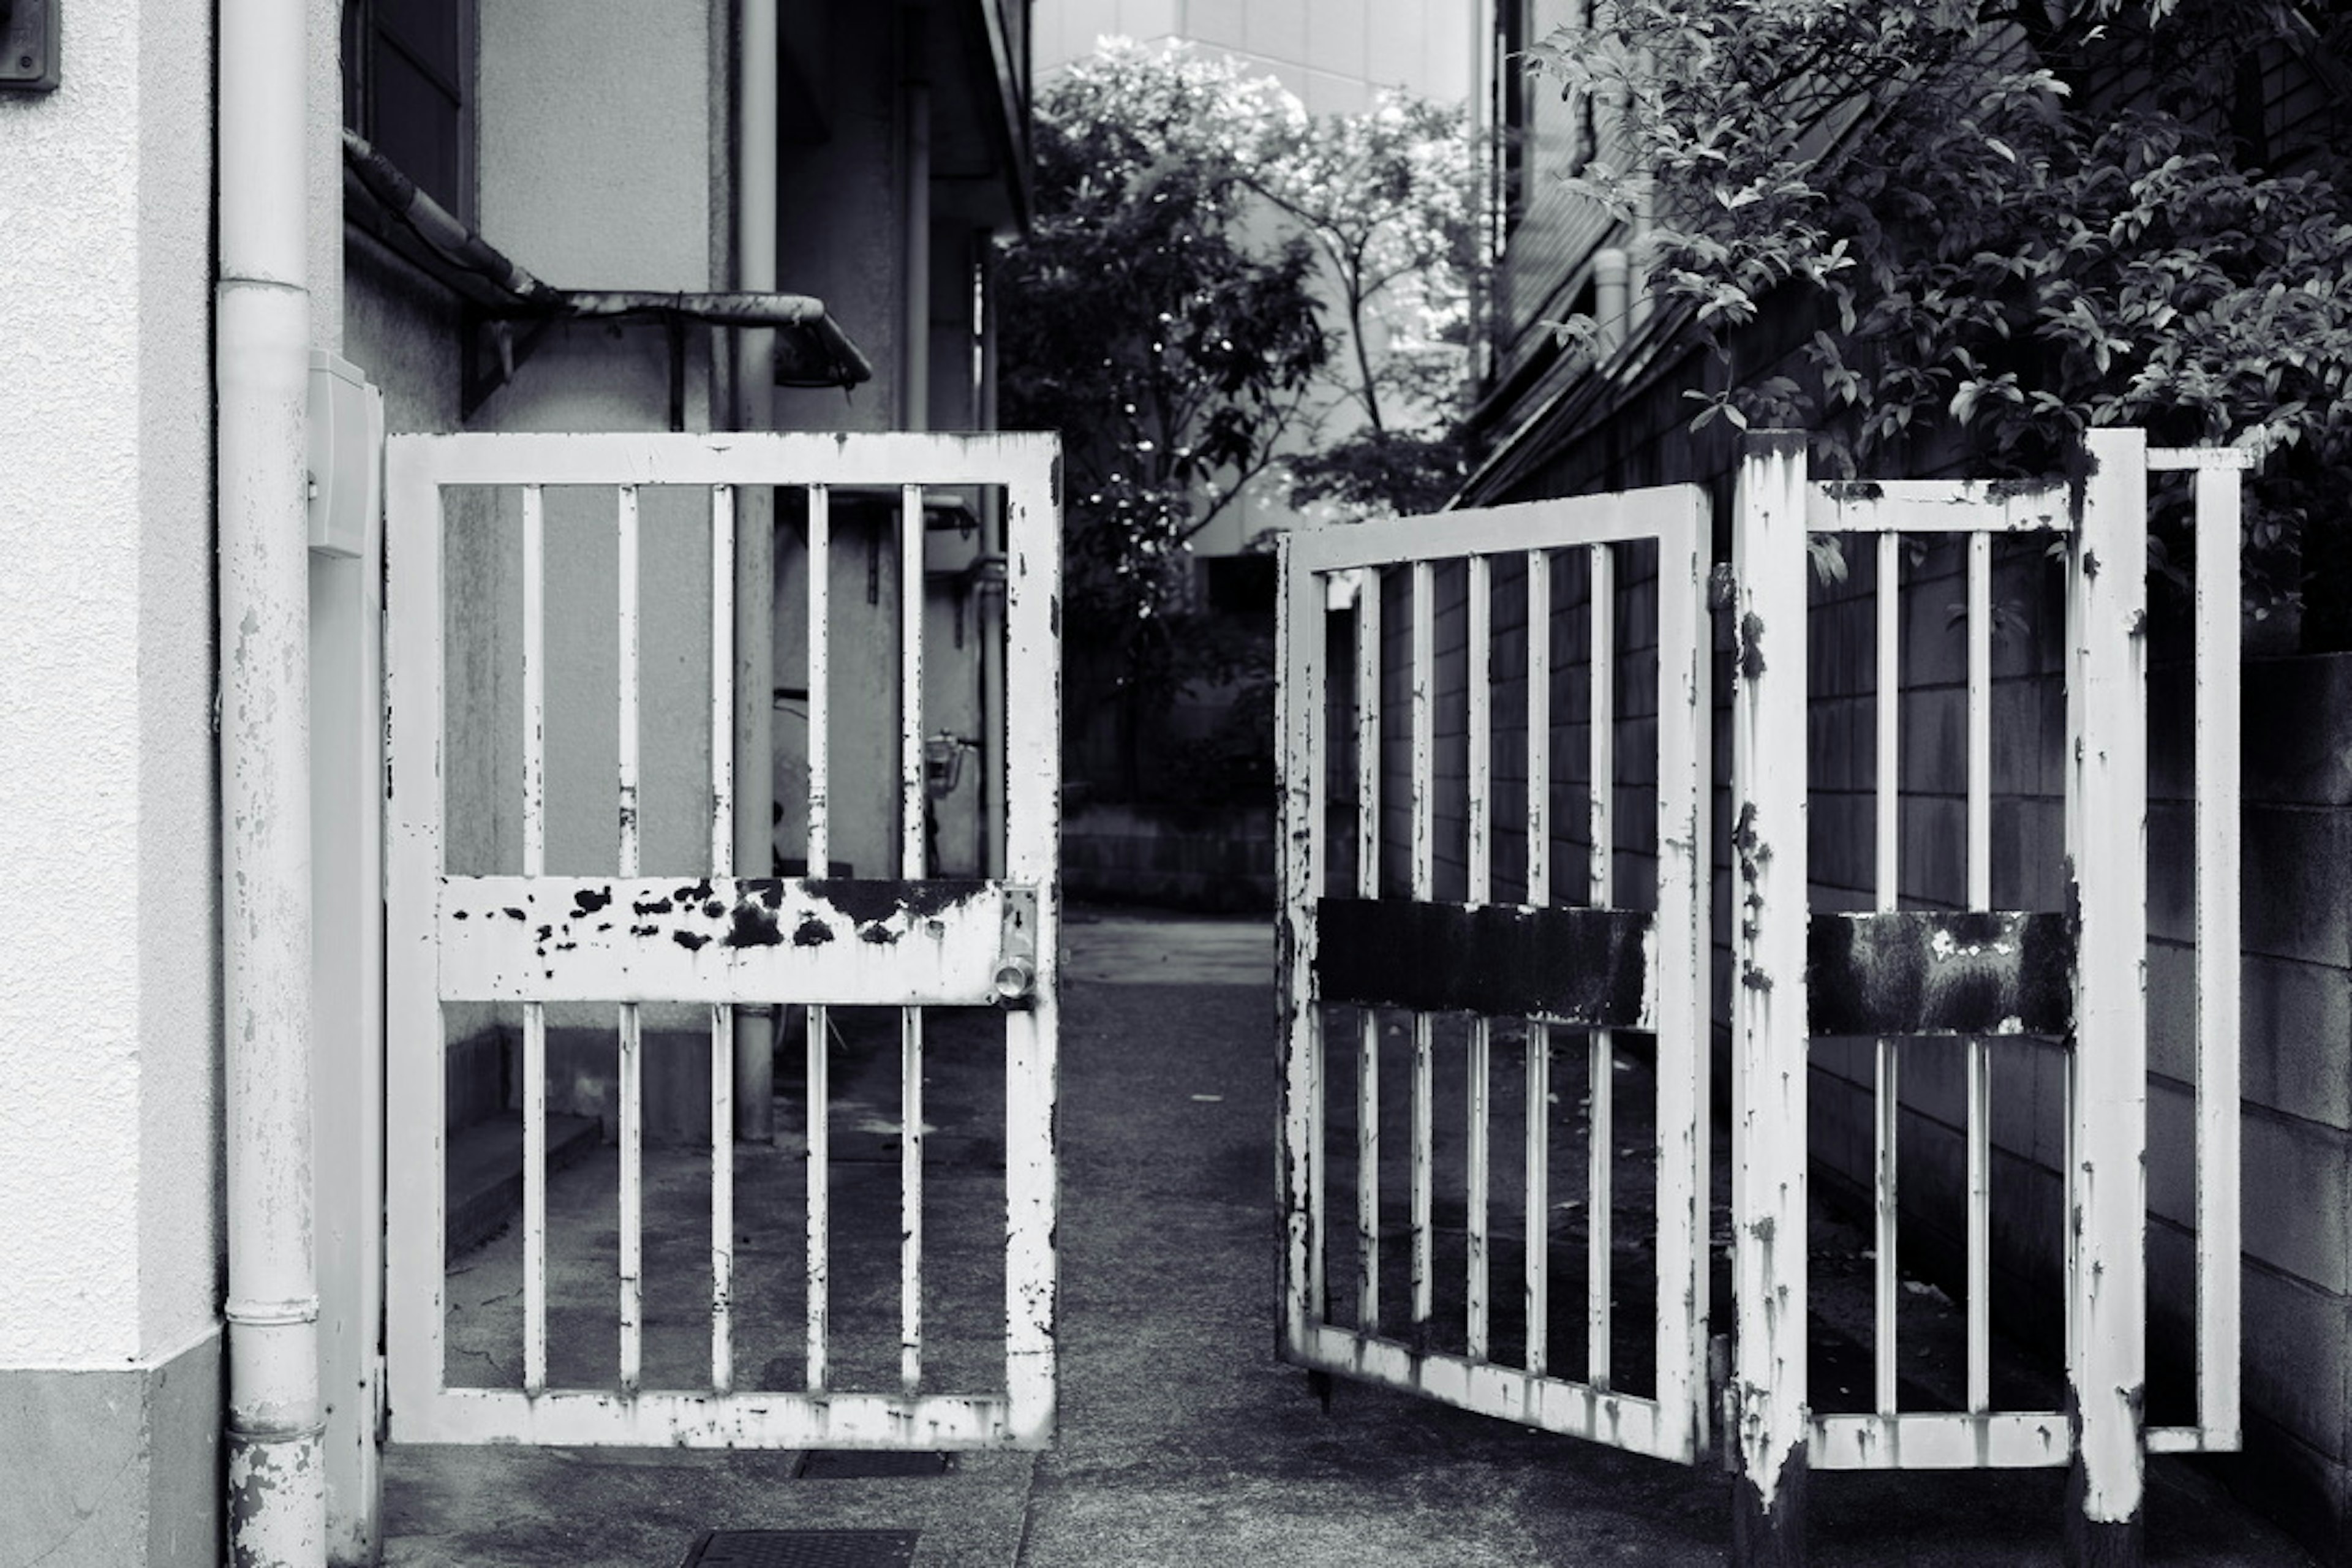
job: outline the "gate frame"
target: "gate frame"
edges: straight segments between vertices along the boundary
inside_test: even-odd
[[[1711,645],[1706,611],[1711,512],[1699,487],[1680,484],[1603,497],[1583,497],[1293,531],[1279,538],[1277,731],[1286,760],[1277,830],[1285,900],[1276,930],[1282,1070],[1276,1187],[1285,1226],[1277,1352],[1291,1363],[1423,1394],[1462,1407],[1655,1456],[1696,1462],[1708,1436],[1708,1170]],[[1648,931],[1643,1026],[1662,1041],[1656,1138],[1659,1175],[1656,1392],[1646,1398],[1488,1360],[1475,1311],[1465,1356],[1418,1350],[1389,1336],[1323,1323],[1323,1022],[1317,982],[1318,906],[1324,886],[1325,578],[1376,565],[1411,565],[1414,609],[1412,904],[1431,908],[1431,572],[1436,560],[1468,563],[1472,758],[1468,905],[1491,909],[1489,819],[1477,774],[1486,715],[1488,561],[1507,553],[1529,558],[1529,595],[1549,607],[1549,552],[1588,548],[1605,563],[1611,544],[1656,541],[1659,556],[1659,898]],[[1531,744],[1529,812],[1538,834],[1547,818],[1548,740]],[[1376,900],[1377,821],[1370,821],[1358,892]],[[1430,1055],[1426,1027],[1417,1029],[1416,1106],[1425,1120]],[[1530,636],[1531,680],[1548,670],[1549,643]],[[1548,903],[1541,855],[1530,859],[1538,885],[1521,915]],[[1427,1231],[1426,1174],[1414,1188],[1416,1234]],[[1484,1068],[1486,1037],[1479,1016],[1471,1040],[1474,1071]],[[1606,768],[1609,725],[1595,725],[1596,761]],[[1668,1039],[1689,1057],[1680,1072],[1665,1068]],[[1355,677],[1377,679],[1377,640]],[[1608,895],[1606,866],[1595,864],[1595,902]],[[1610,811],[1604,797],[1594,825],[1606,842]],[[1473,1172],[1483,1169],[1485,1140],[1474,1133]],[[1596,650],[1597,678],[1606,680],[1612,659]],[[1473,1241],[1474,1294],[1485,1257]],[[1377,744],[1363,765],[1377,784]],[[1666,721],[1685,708],[1690,723]]]
[[[2252,455],[2236,448],[2148,450],[2143,430],[2087,431],[2081,473],[2072,484],[2030,487],[1929,481],[1811,485],[1803,432],[1750,432],[1738,474],[1733,539],[1735,872],[1750,905],[1738,925],[1734,989],[1736,1344],[1727,1436],[1734,1469],[1734,1558],[1744,1564],[1801,1563],[1810,1449],[1842,1428],[1857,1440],[1837,1446],[1838,1468],[2070,1466],[2066,1552],[2074,1563],[2138,1563],[2146,1453],[2233,1450],[2239,1447],[2238,756],[2240,479]],[[2067,1145],[2067,1405],[2063,1412],[1820,1417],[1808,1410],[1805,1354],[1806,1250],[1775,1244],[1806,1233],[1808,1019],[1805,752],[1763,738],[1805,733],[1808,531],[1876,531],[1887,563],[1895,531],[1960,531],[1971,536],[1971,903],[1981,900],[1989,668],[1989,533],[2044,529],[2065,536],[2066,838],[2075,942]],[[2195,675],[2200,705],[2196,744],[2198,1423],[2151,1428],[2143,1416],[2146,1334],[2146,474],[2162,469],[2196,471]],[[1971,1057],[1971,1279],[1985,1279],[1982,1058]],[[1881,1353],[1888,1347],[1892,1138],[1881,1127]],[[1981,1384],[1982,1289],[1970,1289],[1972,1404]],[[1883,567],[1881,660],[1891,648]],[[1880,1099],[1892,1099],[1892,1073],[1882,1047]],[[1882,865],[1882,908],[1892,909],[1889,872]]]
[[[721,433],[394,435],[386,441],[384,672],[388,719],[383,816],[386,933],[386,1234],[384,1284],[388,1441],[916,1448],[1045,1446],[1055,1428],[1057,1017],[1058,1014],[1059,445],[1051,435],[832,434]],[[902,489],[911,545],[910,595],[919,595],[922,486],[999,488],[1006,498],[1006,661],[1050,672],[1045,700],[1008,707],[1004,721],[1005,853],[996,901],[1009,940],[1016,911],[1027,921],[1029,973],[1006,979],[993,962],[975,973],[966,953],[908,1002],[996,1001],[1008,984],[1030,998],[1007,1015],[1005,1389],[1002,1395],[793,1391],[736,1392],[719,1349],[709,1391],[638,1391],[628,1385],[625,1326],[621,1390],[512,1390],[449,1389],[443,1363],[443,975],[432,931],[451,901],[442,860],[442,556],[445,487],[522,489],[528,540],[537,486],[605,487],[620,492],[625,533],[636,488],[706,488],[712,491],[714,686],[711,852],[721,866],[731,861],[732,572],[725,554],[736,489],[753,486],[808,487],[819,515],[828,486]],[[732,1027],[720,1027],[730,1002],[753,999],[734,963],[698,963],[663,944],[669,981],[692,969],[695,995],[619,986],[607,1000],[707,1000],[713,1015],[714,1151],[730,1145]],[[712,874],[712,891],[735,906],[770,894],[824,901],[822,886]],[[543,1084],[526,1095],[525,1229],[531,1226],[530,1124],[543,1121]],[[545,610],[527,542],[524,616],[528,646]],[[761,945],[734,955],[770,973],[807,967]],[[919,733],[901,758],[909,799],[923,790]],[[525,652],[526,727],[538,723],[535,645]],[[619,794],[625,815],[633,804],[633,746],[625,737]],[[540,788],[539,763],[526,741],[525,791]],[[982,921],[956,919],[945,941],[960,944]],[[712,1302],[715,1320],[728,1312],[723,1264]],[[812,653],[823,660],[822,614],[812,616]],[[625,599],[635,583],[625,551],[619,573]],[[429,1063],[428,1071],[400,1071],[404,1056]],[[823,1003],[831,996],[782,995],[767,1000]],[[625,705],[631,628],[624,620]],[[626,886],[629,878],[566,878]],[[908,664],[919,679],[919,643]]]

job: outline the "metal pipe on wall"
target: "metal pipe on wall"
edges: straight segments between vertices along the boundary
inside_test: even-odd
[[[917,432],[928,430],[929,366],[931,103],[919,14],[908,12],[904,20],[905,135],[902,201],[901,277],[903,290],[900,409],[900,428]],[[919,584],[921,566],[919,562],[906,565],[908,584]]]
[[[735,674],[734,861],[738,875],[761,877],[772,873],[773,773],[774,492],[769,486],[745,486],[739,492],[735,552]],[[776,0],[741,0],[736,173],[736,288],[746,292],[771,292],[778,286],[779,18]],[[772,1142],[773,1065],[776,1009],[736,1008],[733,1060],[736,1136],[748,1142]],[[746,431],[773,428],[774,333],[755,328],[737,333],[736,425]]]
[[[220,0],[216,89],[219,239],[215,295],[217,568],[227,1294],[226,1511],[231,1561],[239,1568],[310,1568],[325,1561],[316,1272],[312,1258],[308,531],[305,433],[310,316],[308,288],[308,6],[303,0]]]

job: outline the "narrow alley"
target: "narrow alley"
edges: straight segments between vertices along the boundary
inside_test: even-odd
[[[706,1561],[1058,1568],[1277,1563],[1307,1568],[1469,1568],[1469,1564],[1717,1564],[1727,1559],[1729,1486],[1714,1463],[1688,1470],[1343,1382],[1323,1405],[1307,1375],[1275,1360],[1272,947],[1265,924],[1077,910],[1066,929],[1061,1253],[1063,1387],[1060,1436],[1050,1452],[926,1456],[399,1447],[388,1450],[389,1563],[398,1568],[675,1568],[708,1531],[724,1532]],[[2062,1472],[1819,1475],[1812,1479],[1811,1560],[1826,1565],[2043,1565],[2060,1562]],[[953,1305],[1001,1295],[990,1162],[986,1035],[935,1024],[928,1117],[927,1225],[935,1265],[926,1335],[945,1377],[993,1326]],[[852,1020],[835,1070],[835,1363],[845,1378],[887,1373],[896,1355],[895,1275],[876,1264],[896,1246],[896,1128],[873,1108],[897,1105],[895,1051],[867,1047]],[[2311,1560],[2183,1459],[2150,1461],[2149,1561],[2161,1563],[2298,1568]],[[779,1104],[779,1147],[739,1152],[739,1231],[773,1225],[781,1267],[738,1316],[745,1359],[797,1354],[800,1304],[790,1291],[801,1236],[793,1103]],[[664,1351],[690,1352],[691,1290],[660,1291],[665,1262],[698,1262],[698,1192],[665,1205],[660,1163],[647,1156],[647,1383],[658,1381]],[[551,1371],[577,1360],[583,1379],[612,1338],[582,1297],[609,1300],[610,1265],[589,1246],[554,1259]],[[511,1290],[510,1232],[451,1262],[452,1344],[466,1346]],[[554,1227],[612,1202],[610,1149],[584,1156],[551,1184]],[[1816,1371],[1835,1360],[1835,1336],[1817,1328]],[[863,1259],[854,1215],[879,1229]],[[1822,1287],[1816,1308],[1835,1316],[1835,1290]]]

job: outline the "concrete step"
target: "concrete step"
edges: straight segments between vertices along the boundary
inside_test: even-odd
[[[450,1133],[447,1140],[448,1198],[445,1243],[446,1255],[454,1258],[490,1238],[519,1215],[522,1202],[522,1118],[517,1112],[493,1115]],[[593,1117],[551,1114],[547,1117],[547,1155],[550,1173],[564,1168],[601,1142],[601,1123]]]

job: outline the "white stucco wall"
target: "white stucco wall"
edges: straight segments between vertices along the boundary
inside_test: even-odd
[[[78,8],[65,37],[64,87],[49,98],[0,100],[0,266],[12,302],[0,322],[0,424],[9,458],[0,466],[0,574],[9,609],[0,619],[0,851],[26,891],[0,913],[0,1366],[103,1366],[171,1353],[211,1326],[216,1306],[216,862],[210,709],[212,624],[208,331],[210,34],[202,9],[155,0],[139,6]]]

